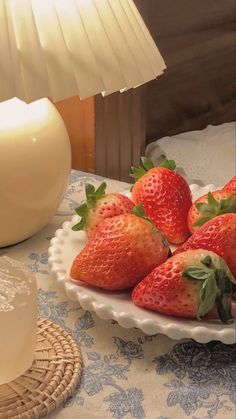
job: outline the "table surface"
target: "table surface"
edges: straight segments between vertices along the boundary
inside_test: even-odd
[[[149,336],[137,329],[124,329],[112,320],[102,320],[93,312],[84,311],[77,303],[69,301],[50,273],[48,262],[48,252],[49,242],[58,228],[75,213],[73,209],[84,200],[84,183],[88,182],[97,186],[103,179],[97,176],[76,171],[72,171],[69,185],[63,201],[57,213],[47,227],[31,238],[17,245],[0,250],[4,254],[24,262],[36,275],[38,287],[38,308],[40,315],[50,319],[68,331],[80,345],[84,364],[82,378],[74,397],[47,417],[49,418],[70,419],[112,418],[119,419],[143,418],[154,419],[189,419],[236,418],[236,345],[226,345],[216,341],[201,345],[191,340],[174,341],[163,335]],[[107,192],[118,192],[129,188],[128,184],[106,178]]]

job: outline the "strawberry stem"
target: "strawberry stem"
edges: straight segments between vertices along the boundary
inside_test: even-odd
[[[201,261],[202,266],[187,266],[183,271],[183,276],[190,280],[201,281],[202,283],[199,294],[199,300],[200,300],[197,314],[197,318],[200,319],[205,316],[208,311],[209,311],[216,305],[219,317],[221,321],[227,324],[232,321],[231,308],[231,297],[233,290],[231,279],[226,272],[226,265],[223,260],[220,259],[222,267],[220,268],[216,268],[212,261],[211,257],[209,255]]]
[[[199,227],[212,218],[226,213],[236,213],[236,196],[233,194],[228,197],[229,198],[223,199],[219,201],[216,200],[211,192],[209,192],[207,196],[207,202],[196,203],[195,205],[200,214],[200,216],[197,221],[193,224],[194,226]]]
[[[102,198],[105,195],[106,183],[104,182],[103,181],[97,189],[95,189],[94,185],[87,183],[85,184],[85,188],[86,202],[79,206],[80,207],[75,208],[75,212],[81,217],[80,221],[72,227],[73,232],[74,231],[78,231],[83,230],[86,224],[90,209],[95,207],[97,203],[98,200]]]
[[[137,167],[131,166],[131,171],[130,176],[134,178],[135,182],[138,180],[147,173],[150,169],[154,168],[154,165],[151,159],[145,156],[142,156],[141,159],[141,163],[143,164]],[[174,160],[164,160],[160,165],[159,167],[164,167],[170,170],[175,170],[176,166]]]
[[[141,159],[142,164],[146,171],[147,171],[153,168],[154,166],[154,165],[151,159],[145,156],[142,156]]]
[[[167,159],[163,161],[160,165],[160,167],[164,167],[169,169],[170,170],[174,170],[176,169],[176,165],[174,160],[167,160]]]

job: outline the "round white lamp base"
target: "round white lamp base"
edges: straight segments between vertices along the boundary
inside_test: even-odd
[[[15,98],[0,104],[0,248],[17,243],[32,236],[46,225],[54,214],[62,199],[67,186],[71,165],[71,151],[69,138],[62,118],[52,103],[46,98],[27,104]]]

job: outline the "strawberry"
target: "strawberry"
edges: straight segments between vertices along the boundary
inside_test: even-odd
[[[96,230],[88,243],[73,262],[70,273],[72,279],[80,281],[108,290],[121,290],[131,287],[139,281],[155,267],[167,259],[169,248],[167,241],[163,238],[161,234],[150,221],[145,217],[139,205],[134,210],[135,213],[118,215],[112,218],[108,218],[101,223]]]
[[[227,213],[213,218],[204,224],[183,244],[175,250],[174,255],[180,253],[189,249],[200,249],[198,248],[209,250],[214,252],[220,256],[224,259],[233,275],[236,277],[236,214],[232,213]]]
[[[231,178],[226,184],[223,188],[225,190],[236,193],[236,176],[235,176]]]
[[[77,214],[81,217],[80,221],[75,225],[71,228],[75,231],[84,230],[89,239],[100,223],[102,221],[107,218],[110,218],[122,214],[130,213],[134,207],[134,203],[127,196],[117,193],[113,193],[105,194],[106,184],[104,181],[98,188],[99,189],[95,190],[94,186],[90,184],[85,184],[85,189],[86,197],[87,201],[77,208],[75,210]]]
[[[171,160],[163,162],[162,166],[154,167],[151,161],[145,157],[141,158],[144,167],[131,168],[134,177],[136,181],[132,189],[133,202],[136,204],[140,202],[143,206],[145,213],[153,222],[156,226],[165,236],[170,243],[179,244],[185,241],[189,235],[187,220],[188,211],[192,204],[190,188],[185,180],[181,175],[174,171],[175,163]]]
[[[193,233],[201,226],[206,222],[215,217],[222,214],[229,213],[236,213],[236,195],[231,192],[223,190],[216,190],[218,191],[210,192],[202,196],[195,201],[189,210],[188,215],[188,226],[191,233]]]
[[[170,315],[182,317],[196,318],[200,319],[208,313],[214,314],[216,308],[220,319],[225,323],[229,323],[232,319],[231,312],[231,299],[233,284],[235,281],[224,260],[214,253],[206,250],[199,249],[197,250],[189,250],[170,258],[165,262],[156,268],[133,289],[132,296],[132,300],[136,305]]]

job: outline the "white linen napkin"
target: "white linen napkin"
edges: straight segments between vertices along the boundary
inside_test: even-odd
[[[209,184],[213,184],[217,186],[223,186],[229,179],[235,175],[236,157],[236,121],[215,126],[210,125],[205,128],[206,129],[182,133],[171,137],[164,137],[149,144],[146,149],[146,155],[151,158],[154,164],[158,165],[163,158],[171,159],[175,160],[177,166],[181,168],[186,178],[189,183]]]

